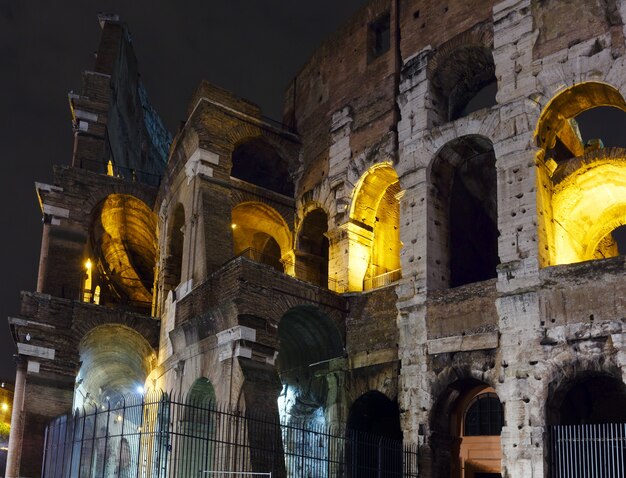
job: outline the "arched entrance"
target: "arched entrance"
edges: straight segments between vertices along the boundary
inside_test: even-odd
[[[458,402],[453,417],[454,423],[450,424],[456,431],[453,451],[452,478],[501,478],[501,430],[503,426],[504,414],[503,407],[494,389],[483,385],[479,385],[467,392]]]
[[[579,374],[574,380],[564,384],[550,394],[546,409],[546,420],[549,426],[549,443],[546,451],[549,457],[552,478],[581,478],[591,476],[600,476],[604,477],[621,476],[626,472],[626,396],[626,386],[621,379],[605,374],[595,372]]]
[[[74,409],[95,407],[99,409],[118,406],[123,403],[124,397],[132,395],[142,395],[145,381],[152,369],[156,359],[154,351],[144,337],[131,328],[117,324],[109,324],[96,327],[86,334],[79,344],[79,354],[81,366],[76,379],[76,386],[74,396]]]
[[[402,434],[398,404],[378,391],[369,391],[357,399],[350,408],[347,423],[347,444],[346,455],[348,476],[352,478],[372,478],[400,476],[402,472]]]
[[[469,378],[455,381],[446,387],[433,408],[430,425],[431,431],[429,443],[432,455],[432,476],[456,478],[495,478],[501,476],[501,441],[500,436],[503,423],[504,412],[503,407],[494,389],[487,384],[474,379]]]
[[[213,448],[212,444],[214,440],[212,433],[214,429],[213,421],[215,404],[215,393],[213,385],[207,378],[202,377],[195,381],[189,391],[185,404],[182,420],[183,439],[177,451],[178,465],[178,477],[189,478],[200,476],[213,469]]]
[[[307,445],[303,440],[311,440],[307,434],[300,433],[290,434],[290,429],[305,428],[318,431],[322,434],[315,441],[320,457],[328,451],[329,442],[325,433],[328,426],[340,419],[344,390],[342,376],[342,366],[335,370],[334,363],[342,361],[344,356],[343,340],[336,326],[329,317],[313,306],[299,306],[288,311],[281,319],[278,330],[279,350],[277,365],[282,387],[278,400],[279,415],[283,428],[284,447],[286,455],[286,469],[289,477],[298,478],[304,476],[326,477],[328,472],[325,462],[318,460],[306,460],[300,463],[298,450]]]

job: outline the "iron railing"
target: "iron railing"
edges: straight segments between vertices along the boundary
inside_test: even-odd
[[[379,288],[384,287],[400,280],[402,276],[402,272],[401,269],[397,269],[364,280],[363,287],[364,290],[370,290]]]
[[[626,424],[599,424],[585,425],[567,425],[550,427],[551,449],[551,478],[620,478],[626,476]]]
[[[111,477],[136,478],[185,478],[222,475],[238,477],[248,476],[252,473],[266,474],[275,478],[396,478],[417,476],[417,448],[399,441],[344,429],[343,427],[308,426],[295,420],[287,422],[217,406],[211,403],[175,400],[166,394],[126,398],[115,404],[109,403],[55,419],[47,428],[42,478],[107,478]]]

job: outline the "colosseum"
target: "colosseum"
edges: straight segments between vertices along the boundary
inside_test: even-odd
[[[100,16],[101,41],[93,68],[84,72],[82,92],[70,94],[74,142],[72,161],[55,167],[53,184],[35,184],[44,222],[37,291],[22,292],[20,311],[8,320],[19,352],[6,478],[263,476],[300,478],[439,477],[451,478],[626,477],[625,297],[626,153],[626,42],[626,0],[487,0],[444,2],[433,0],[373,0],[316,50],[285,91],[282,123],[267,120],[256,105],[203,80],[189,103],[186,120],[172,139],[148,101],[126,26],[114,15]]]

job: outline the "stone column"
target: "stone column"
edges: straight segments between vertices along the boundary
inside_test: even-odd
[[[15,383],[13,404],[11,420],[11,428],[10,432],[6,468],[6,478],[19,478],[19,467],[22,444],[23,432],[23,408],[25,392],[26,373],[27,361],[20,356],[16,356],[17,368]]]

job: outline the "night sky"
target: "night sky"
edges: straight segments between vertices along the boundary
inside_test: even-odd
[[[259,104],[266,116],[281,119],[283,90],[320,43],[368,0],[323,0],[307,1],[281,0],[140,0],[113,1],[70,0],[0,0],[0,154],[2,206],[0,210],[2,265],[0,272],[0,379],[14,380],[13,354],[15,350],[5,318],[19,313],[19,291],[35,291],[42,228],[41,215],[34,188],[34,181],[51,183],[53,164],[69,164],[71,160],[72,134],[67,95],[70,90],[81,91],[81,71],[92,69],[100,33],[97,12],[118,13],[129,26],[143,79],[152,103],[171,132],[175,133],[185,113],[190,97],[202,78]]]

